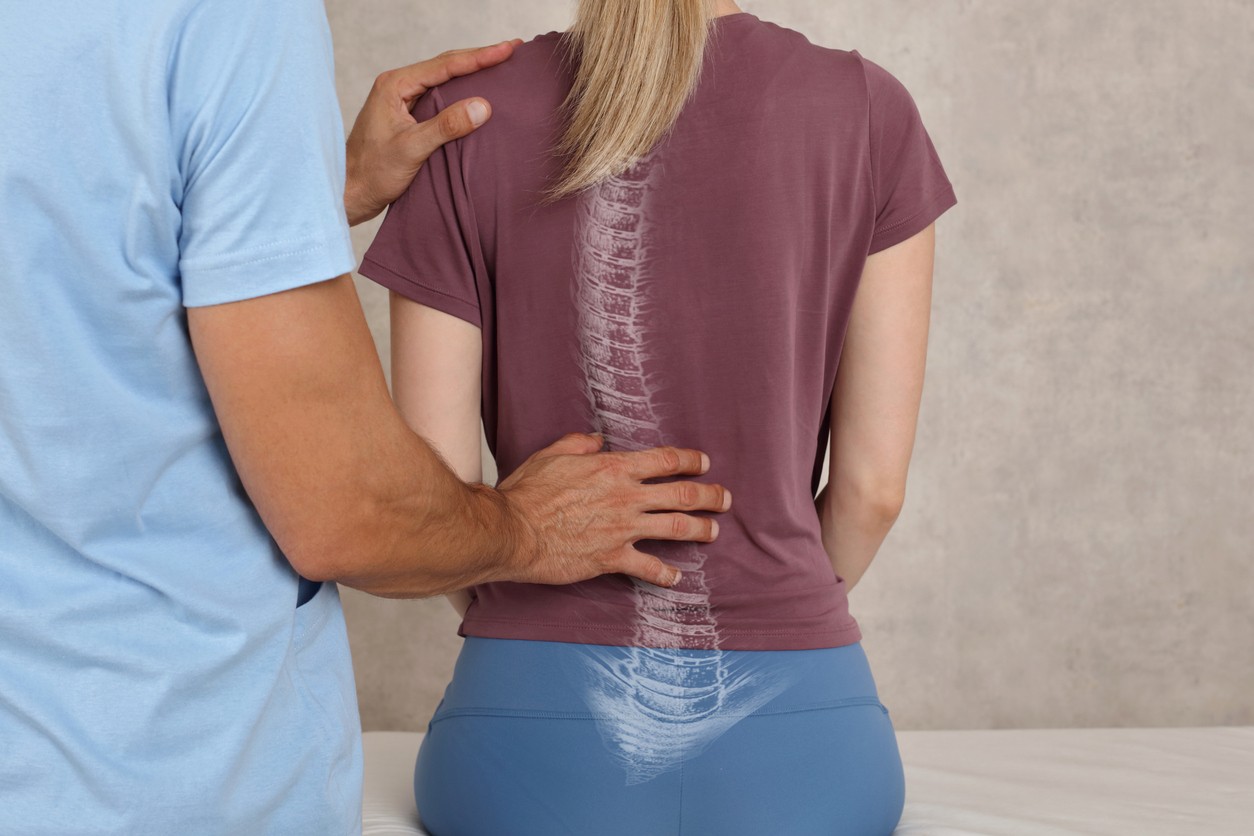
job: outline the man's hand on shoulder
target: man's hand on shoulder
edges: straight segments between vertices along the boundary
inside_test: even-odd
[[[482,98],[470,98],[453,103],[432,119],[419,123],[412,116],[411,109],[418,98],[429,89],[454,77],[466,75],[500,63],[510,57],[521,40],[513,40],[487,47],[450,51],[430,60],[382,73],[377,78],[347,138],[347,175],[345,193],[345,206],[350,226],[372,219],[403,193],[428,157],[444,143],[471,133],[490,118],[490,105]]]

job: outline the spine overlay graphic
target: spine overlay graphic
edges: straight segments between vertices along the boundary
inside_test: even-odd
[[[658,542],[650,551],[683,571],[679,585],[669,589],[633,580],[636,620],[633,647],[590,647],[589,700],[605,744],[625,770],[628,784],[641,783],[678,766],[684,758],[694,756],[737,721],[779,691],[773,685],[731,663],[731,656],[720,649],[719,628],[712,610],[704,566],[708,558],[695,543]],[[671,443],[663,430],[664,406],[655,376],[649,373],[649,198],[661,166],[649,157],[626,173],[603,181],[580,197],[577,212],[574,300],[578,313],[578,351],[594,425],[613,450],[634,451]]]

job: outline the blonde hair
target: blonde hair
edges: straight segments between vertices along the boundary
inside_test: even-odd
[[[574,85],[563,106],[566,128],[556,150],[567,161],[558,182],[549,190],[549,198],[556,199],[576,193],[610,176],[621,174],[647,154],[672,127],[699,79],[714,0],[580,0],[575,24],[567,35],[573,59],[577,62]]]

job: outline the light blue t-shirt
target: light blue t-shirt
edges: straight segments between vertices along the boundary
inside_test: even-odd
[[[360,832],[360,731],[342,611],[333,583],[297,609],[298,579],[263,527],[232,466],[190,345],[185,308],[248,299],[336,277],[354,266],[343,207],[343,131],[334,88],[330,34],[321,0],[47,0],[0,3],[0,558],[0,834],[223,834],[340,834]]]

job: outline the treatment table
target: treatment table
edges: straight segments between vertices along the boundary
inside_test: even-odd
[[[898,741],[905,768],[907,792],[904,813],[894,834],[944,836],[1254,836],[1254,728],[1244,727],[898,731]],[[413,766],[422,735],[418,733],[370,732],[364,735],[365,774],[362,836],[421,836],[412,791]]]

